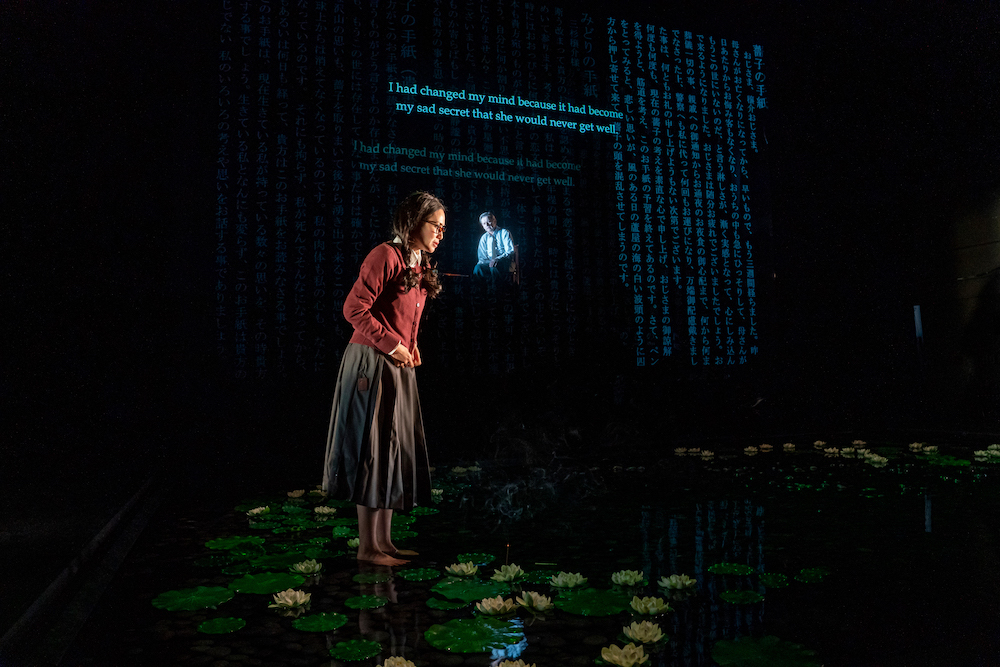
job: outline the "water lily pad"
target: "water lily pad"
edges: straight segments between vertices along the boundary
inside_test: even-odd
[[[330,526],[357,526],[359,522],[357,518],[347,517],[343,517],[326,521],[325,523]],[[395,522],[395,516],[394,519]]]
[[[194,561],[194,565],[201,567],[225,567],[241,561],[238,557],[229,553],[216,553],[198,559]]]
[[[918,458],[923,460],[932,465],[962,467],[971,465],[971,461],[959,458],[949,455],[933,453],[935,454],[930,454],[918,455]]]
[[[440,578],[441,574],[439,571],[433,568],[416,568],[412,569],[401,570],[397,572],[397,576],[407,581],[427,581]]]
[[[719,640],[713,648],[711,657],[719,666],[726,667],[819,667],[820,663],[812,657],[816,652],[804,648],[800,645],[785,641],[773,636],[768,636],[761,639],[743,637],[734,641],[726,640]]]
[[[339,538],[348,537],[346,538],[358,537],[359,533],[357,529],[349,526],[337,526],[332,529],[332,537]]]
[[[394,513],[392,519],[393,525],[410,525],[414,523],[416,519],[413,516],[405,514]]]
[[[562,592],[553,602],[556,607],[568,613],[586,616],[608,616],[623,612],[629,608],[630,602],[632,596],[621,589],[606,590],[589,588],[580,590],[569,590]]]
[[[471,602],[481,600],[485,598],[506,594],[509,589],[508,585],[497,582],[474,579],[450,577],[432,586],[431,591],[450,599],[456,599]]]
[[[351,640],[339,642],[328,650],[331,656],[340,660],[353,661],[363,660],[377,655],[381,652],[382,648],[378,642],[367,640]]]
[[[200,632],[208,634],[221,634],[230,633],[243,628],[247,624],[243,618],[230,617],[218,618],[206,621],[200,624],[197,629]]]
[[[230,583],[229,588],[234,591],[242,593],[261,594],[271,594],[299,586],[305,582],[305,577],[297,574],[271,572],[252,575],[246,575]]]
[[[539,584],[551,584],[551,578],[559,573],[559,570],[536,570],[527,572],[523,580],[523,583]]]
[[[308,540],[310,544],[322,546],[331,542],[331,538],[323,537],[315,537]]]
[[[768,588],[776,588],[789,586],[791,582],[788,576],[778,573],[765,573],[760,576],[760,583]]]
[[[252,521],[248,527],[252,530],[272,530],[282,526],[282,524],[278,522],[274,521]]]
[[[348,598],[343,604],[352,609],[372,609],[384,606],[388,603],[388,598],[382,596],[370,595],[366,595]]]
[[[152,601],[153,606],[170,611],[189,611],[213,607],[232,599],[234,595],[233,591],[222,587],[206,587],[200,586],[195,588],[168,591],[161,594]]]
[[[520,643],[524,638],[522,622],[518,619],[498,619],[486,616],[478,616],[472,619],[453,619],[444,624],[431,626],[423,635],[430,645],[440,650],[462,653],[471,653],[488,652],[505,648]]]
[[[804,583],[817,583],[821,581],[831,573],[827,568],[819,567],[815,568],[805,568],[801,570],[799,574],[794,575],[794,580]]]
[[[253,536],[234,536],[214,539],[204,543],[207,548],[215,550],[231,550],[240,548],[247,544],[258,545],[263,545],[265,541],[263,537]]]
[[[388,581],[393,577],[387,572],[369,572],[365,573],[361,573],[353,576],[352,580],[358,583],[367,584],[381,583]]]
[[[351,501],[338,499],[329,499],[325,504],[328,506],[338,508],[355,507],[355,503]]]
[[[713,565],[708,568],[708,571],[714,574],[727,575],[748,575],[754,573],[754,568],[748,565],[733,563],[728,563],[724,562]]]
[[[755,591],[747,590],[734,590],[730,591],[724,591],[719,594],[720,598],[725,601],[734,604],[751,604],[760,602],[764,600],[764,596]]]
[[[311,509],[302,505],[301,501],[297,502],[289,501],[282,505],[282,510],[288,514],[302,514],[304,515],[313,513]]]
[[[456,557],[458,563],[471,562],[480,567],[487,565],[495,560],[495,556],[487,553],[479,552],[469,552],[460,554]]]
[[[420,506],[421,507],[416,507],[411,510],[411,515],[426,515],[437,514],[440,510],[434,507],[430,507]]]
[[[432,609],[445,610],[453,610],[467,607],[473,603],[469,601],[459,600],[445,600],[440,598],[432,597],[427,600],[426,605]]]
[[[335,630],[341,627],[347,623],[348,617],[343,614],[331,612],[312,614],[295,620],[291,623],[297,630],[312,632],[327,632]]]

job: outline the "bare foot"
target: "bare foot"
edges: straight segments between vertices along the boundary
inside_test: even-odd
[[[395,558],[387,554],[377,551],[363,553],[359,550],[356,560],[386,566],[400,566],[408,563],[409,561]]]

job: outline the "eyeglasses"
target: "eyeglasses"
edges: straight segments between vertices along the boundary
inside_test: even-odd
[[[425,222],[435,227],[435,233],[443,237],[445,233],[446,229],[446,224],[440,224],[430,220],[426,220]]]

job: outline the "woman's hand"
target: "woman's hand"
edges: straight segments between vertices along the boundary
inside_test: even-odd
[[[413,356],[413,361],[412,365],[414,368],[421,365],[422,362],[420,357],[419,348],[415,346]]]
[[[414,358],[402,344],[400,344],[391,352],[390,356],[394,361],[397,367],[414,367]]]

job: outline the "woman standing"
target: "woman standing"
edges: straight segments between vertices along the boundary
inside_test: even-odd
[[[360,540],[357,559],[383,565],[405,564],[396,556],[416,553],[395,548],[391,540],[392,509],[407,510],[430,501],[430,476],[414,368],[422,364],[416,341],[420,319],[428,298],[435,298],[442,289],[430,259],[445,232],[445,205],[435,196],[426,192],[414,192],[399,205],[393,220],[394,241],[376,246],[363,261],[358,278],[344,302],[344,315],[355,329],[340,368],[331,417],[325,459],[323,489],[333,497],[353,501],[357,506]]]

